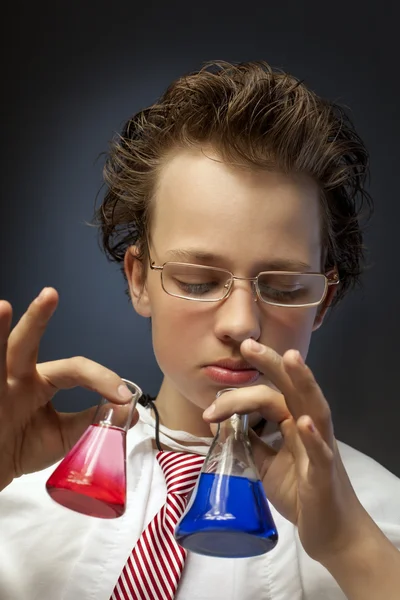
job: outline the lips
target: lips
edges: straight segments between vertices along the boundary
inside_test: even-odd
[[[219,367],[235,371],[248,370],[254,370],[254,367],[245,361],[241,359],[225,358],[227,359],[222,359],[206,366]]]
[[[219,361],[216,363],[205,366],[204,370],[206,375],[215,382],[227,385],[232,385],[249,384],[254,382],[260,377],[260,372],[243,361],[237,361],[229,359]]]

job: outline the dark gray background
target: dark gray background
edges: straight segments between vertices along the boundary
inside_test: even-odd
[[[370,150],[372,166],[371,190],[377,207],[366,238],[371,266],[364,278],[364,288],[348,297],[315,336],[308,360],[332,405],[337,437],[372,456],[400,477],[398,422],[400,417],[399,387],[400,355],[398,348],[400,291],[398,275],[400,126],[398,58],[400,54],[396,3],[334,2],[286,1],[279,2],[169,3],[159,0],[105,3],[104,2],[14,3],[3,18],[2,127],[0,241],[0,296],[12,302],[17,319],[44,285],[55,286],[60,294],[60,304],[42,343],[40,360],[48,360],[82,354],[139,383],[147,391],[155,394],[162,378],[153,357],[148,322],[136,316],[124,293],[124,282],[116,266],[106,262],[97,245],[95,231],[84,224],[91,219],[95,197],[101,183],[102,159],[96,160],[114,133],[130,115],[154,101],[172,79],[212,59],[233,60],[263,59],[302,78],[317,92],[350,107],[352,117]],[[94,394],[80,389],[58,394],[55,405],[64,410],[75,410],[98,401]]]

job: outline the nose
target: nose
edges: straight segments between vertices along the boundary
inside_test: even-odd
[[[215,328],[215,332],[218,338],[224,341],[234,340],[235,342],[240,343],[250,337],[258,340],[261,334],[260,312],[259,303],[254,301],[257,299],[254,282],[246,281],[240,281],[235,278],[230,293],[220,304],[216,313]]]

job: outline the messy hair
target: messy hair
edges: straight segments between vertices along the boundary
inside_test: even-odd
[[[147,265],[148,249],[145,240],[150,228],[153,201],[159,173],[169,154],[177,149],[212,147],[224,161],[241,166],[285,173],[300,173],[308,175],[318,184],[320,192],[324,272],[336,266],[341,281],[335,303],[360,279],[364,257],[361,215],[365,207],[371,215],[372,201],[365,187],[369,169],[369,155],[344,108],[320,97],[294,76],[272,68],[264,60],[235,64],[220,62],[207,63],[198,71],[182,77],[173,82],[155,104],[138,112],[127,121],[121,133],[112,140],[104,167],[105,197],[95,214],[103,248],[111,260],[122,263],[127,248],[134,244],[138,246],[140,259]]]

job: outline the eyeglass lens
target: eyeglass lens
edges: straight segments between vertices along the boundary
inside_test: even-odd
[[[181,263],[165,263],[163,271],[163,285],[166,292],[171,295],[196,300],[210,301],[221,299],[227,295],[231,285],[231,275],[226,270]],[[272,272],[260,273],[258,280],[258,286],[260,294],[263,300],[269,303],[283,305],[295,305],[300,306],[319,302],[325,293],[326,279],[323,274]]]

